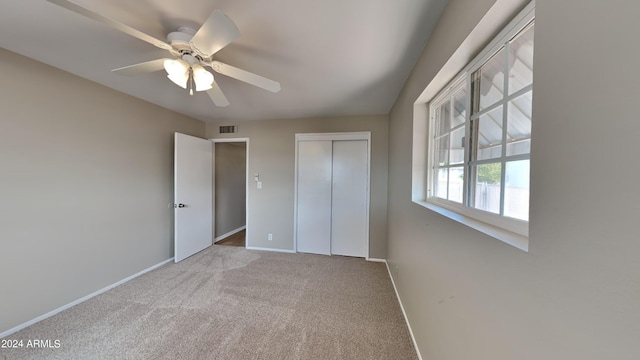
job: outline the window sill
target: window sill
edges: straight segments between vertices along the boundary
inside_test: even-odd
[[[501,228],[472,218],[447,209],[429,202],[417,200],[414,200],[413,202],[450,219],[467,226],[519,249],[528,253],[528,245],[529,241],[527,237]]]

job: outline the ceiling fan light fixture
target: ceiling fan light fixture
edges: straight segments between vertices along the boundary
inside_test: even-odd
[[[205,91],[211,89],[214,78],[212,74],[201,66],[196,64],[192,66],[193,72],[193,78],[195,83],[195,87],[196,91]]]
[[[188,64],[184,61],[180,59],[168,59],[164,61],[164,68],[168,75],[167,76],[172,82],[181,87],[185,89],[187,88],[187,84],[189,77],[189,68]]]
[[[185,74],[176,76],[171,74],[167,76],[172,82],[181,87],[184,89],[187,89],[188,76],[185,72]]]
[[[134,75],[159,71],[164,67],[171,81],[192,93],[194,89],[198,91],[206,91],[209,96],[216,106],[227,107],[229,103],[219,86],[214,82],[213,75],[208,71],[202,68],[201,64],[212,68],[214,72],[233,78],[272,92],[277,92],[282,89],[279,83],[250,72],[217,61],[213,61],[210,57],[239,37],[240,33],[234,21],[218,10],[213,11],[198,30],[186,27],[181,27],[167,35],[168,43],[153,37],[127,25],[114,20],[75,3],[75,0],[46,0],[68,10],[112,28],[156,47],[167,51],[178,59],[158,59],[124,67],[111,71],[124,75]]]

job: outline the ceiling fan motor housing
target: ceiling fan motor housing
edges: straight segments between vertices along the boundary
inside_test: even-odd
[[[190,43],[191,39],[195,35],[196,31],[194,29],[187,27],[179,27],[178,31],[172,32],[167,35],[167,39],[169,43],[172,47],[180,52],[187,51],[191,52],[192,50]]]
[[[191,66],[199,63],[204,59],[194,51],[190,43],[191,40],[196,32],[194,29],[187,27],[180,27],[178,31],[172,32],[167,35],[167,39],[170,45],[181,54],[179,56]]]

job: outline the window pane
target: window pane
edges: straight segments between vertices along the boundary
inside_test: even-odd
[[[449,200],[457,202],[462,204],[463,196],[464,183],[463,181],[464,171],[462,167],[449,168],[449,184],[448,191]]]
[[[507,148],[506,150],[507,156],[530,153],[531,123],[532,93],[530,91],[510,102],[509,101],[507,127]]]
[[[445,199],[447,198],[447,193],[448,173],[448,169],[438,169],[437,174],[436,188],[435,195],[437,197]]]
[[[464,123],[466,118],[466,111],[467,101],[466,90],[462,89],[455,94],[453,99],[454,103],[454,112],[451,126],[453,128]]]
[[[509,71],[509,93],[511,94],[531,84],[533,80],[533,73],[532,69],[533,60],[534,28],[532,24],[530,27],[526,28],[510,42],[510,59],[511,67]]]
[[[450,164],[459,164],[464,162],[464,142],[465,128],[463,127],[455,130],[451,133],[450,146]]]
[[[437,165],[444,165],[448,164],[449,160],[449,135],[445,135],[445,136],[441,138],[436,140],[436,146],[435,150],[437,155]]]
[[[474,92],[474,99],[478,99],[479,103],[474,105],[474,110],[480,111],[490,106],[503,99],[504,95],[504,81],[505,59],[505,51],[503,47],[499,52],[495,55],[474,74],[472,87]]]
[[[473,206],[478,209],[499,214],[500,210],[501,173],[501,163],[490,163],[473,167],[475,171],[474,192],[474,202]]]
[[[523,161],[507,162],[505,176],[505,196],[504,215],[510,217],[528,221],[529,215],[529,200],[530,160],[524,160]]]
[[[450,131],[450,102],[448,101],[439,107],[438,112],[438,127],[437,134],[444,134]]]
[[[475,142],[475,159],[480,160],[498,158],[502,156],[502,139],[503,107],[499,105],[499,107],[479,117],[476,121],[478,121],[477,132],[476,136],[474,136]]]

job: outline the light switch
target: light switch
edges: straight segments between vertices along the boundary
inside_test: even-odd
[[[262,188],[262,183],[263,182],[259,181],[257,183],[257,188],[260,189]]]

